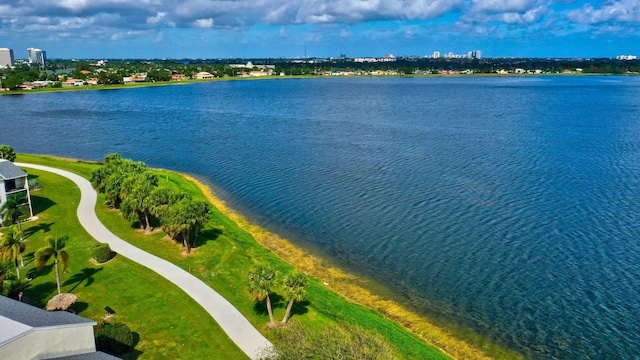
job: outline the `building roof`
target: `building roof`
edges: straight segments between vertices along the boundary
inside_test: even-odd
[[[4,159],[0,159],[0,180],[6,180],[24,177],[26,177],[27,173],[19,168],[12,162]]]
[[[58,311],[50,312],[0,295],[0,345],[35,328],[59,326],[72,326],[80,324],[89,324],[93,325],[97,322],[63,311]]]
[[[0,295],[0,347],[5,343],[10,342],[14,339],[37,328],[42,328],[76,326],[93,326],[97,322],[63,311],[56,311],[50,312]],[[120,358],[101,352],[91,352],[83,354],[65,356],[54,358],[61,360],[116,360]]]

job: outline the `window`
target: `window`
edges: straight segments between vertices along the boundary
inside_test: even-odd
[[[16,179],[11,179],[9,180],[5,180],[5,190],[6,192],[10,192],[15,190],[17,189],[16,184]]]

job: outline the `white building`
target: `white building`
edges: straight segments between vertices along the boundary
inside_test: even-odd
[[[46,63],[46,52],[40,49],[34,48],[29,48],[27,49],[28,55],[28,62],[32,64],[37,64],[41,67],[44,67]]]
[[[0,66],[6,67],[13,66],[15,62],[15,59],[13,50],[9,48],[0,48]]]
[[[214,75],[208,72],[199,72],[194,76],[196,80],[197,79],[211,79],[215,77]]]
[[[434,51],[432,57],[432,58],[436,59],[440,58],[441,54],[440,55],[440,51]]]
[[[110,355],[96,351],[93,329],[97,322],[63,311],[49,312],[0,295],[0,359],[73,359],[98,360],[119,359]]]
[[[33,217],[33,212],[31,203],[30,192],[28,184],[28,174],[18,167],[13,162],[4,159],[0,159],[0,206],[6,202],[8,195],[24,193],[24,205],[28,205],[29,209],[29,216]]]

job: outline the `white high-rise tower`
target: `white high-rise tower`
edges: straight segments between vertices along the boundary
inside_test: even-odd
[[[13,66],[15,62],[15,59],[13,50],[9,48],[0,48],[0,66],[6,67],[9,66]]]
[[[34,48],[29,48],[27,49],[28,53],[28,62],[32,64],[37,64],[41,67],[44,67],[46,63],[46,52],[40,49]]]

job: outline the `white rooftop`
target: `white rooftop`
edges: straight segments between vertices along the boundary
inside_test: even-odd
[[[0,332],[0,345],[1,345],[7,342],[33,330],[33,327],[27,325],[13,320],[6,317],[0,315],[0,329],[3,329]]]

